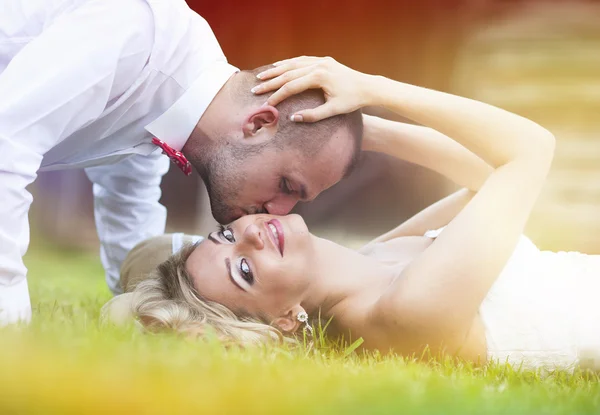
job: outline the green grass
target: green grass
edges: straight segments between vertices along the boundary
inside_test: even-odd
[[[99,308],[110,296],[105,286],[102,269],[96,256],[91,254],[59,251],[49,246],[33,246],[26,259],[30,272],[29,282],[34,308],[34,321],[29,327],[8,328],[0,331],[0,414],[32,413],[49,414],[126,413],[169,414],[182,413],[373,414],[417,414],[421,413],[444,414],[563,414],[600,413],[600,389],[596,375],[558,373],[545,378],[534,372],[520,372],[505,366],[477,369],[448,363],[427,365],[396,358],[343,352],[326,344],[312,349],[226,350],[213,341],[201,342],[186,340],[170,335],[144,335],[134,330],[99,326]]]

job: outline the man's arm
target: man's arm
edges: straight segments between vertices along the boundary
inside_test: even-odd
[[[114,165],[100,166],[86,169],[86,173],[93,183],[95,219],[101,246],[101,259],[106,271],[106,280],[113,294],[120,294],[122,290],[119,281],[121,265],[127,254],[137,243],[150,237],[164,233],[166,218],[166,210],[159,202],[161,194],[160,185],[162,177],[169,169],[169,160],[158,151],[149,156],[133,155]]]
[[[0,325],[29,319],[31,314],[25,267],[22,260],[29,243],[28,213],[32,198],[25,188],[36,178],[44,154],[75,131],[98,117],[110,101],[124,92],[138,76],[146,61],[152,46],[152,18],[147,5],[140,1],[92,0],[56,20],[12,58],[0,76]]]

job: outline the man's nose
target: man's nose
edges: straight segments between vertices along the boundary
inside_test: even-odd
[[[293,208],[298,201],[297,197],[289,195],[279,196],[264,204],[265,209],[267,210],[269,214],[276,215],[285,215],[289,213]]]
[[[243,242],[251,246],[256,249],[261,250],[264,248],[264,242],[261,237],[261,233],[260,229],[256,224],[252,223],[245,229],[243,236]]]

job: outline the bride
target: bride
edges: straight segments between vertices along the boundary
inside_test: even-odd
[[[268,97],[267,105],[276,105],[289,96],[310,88],[321,88],[325,94],[325,105],[291,115],[292,121],[311,122],[366,106],[381,106],[426,127],[408,125],[365,116],[363,149],[405,158],[441,172],[466,187],[431,206],[356,252],[311,234],[300,216],[251,215],[243,217],[198,241],[178,234],[149,239],[131,252],[122,270],[122,283],[126,293],[110,301],[105,310],[114,317],[131,314],[149,331],[168,329],[199,336],[210,330],[224,340],[245,344],[291,338],[297,330],[309,329],[313,318],[332,319],[328,334],[364,339],[363,348],[412,356],[428,351],[434,356],[449,355],[481,364],[492,360],[530,367],[571,368],[577,365],[595,368],[600,357],[600,305],[596,300],[600,287],[600,258],[576,253],[541,252],[522,232],[549,170],[554,152],[554,136],[528,119],[476,101],[353,71],[330,58],[302,57],[283,61],[259,75],[254,94],[276,91]]]

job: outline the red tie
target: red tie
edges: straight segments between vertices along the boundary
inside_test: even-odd
[[[157,138],[153,138],[152,143],[156,145],[162,149],[164,154],[168,156],[174,164],[176,164],[187,176],[191,175],[192,171],[192,167],[190,163],[187,159],[181,152],[174,149],[167,144],[161,140]]]

